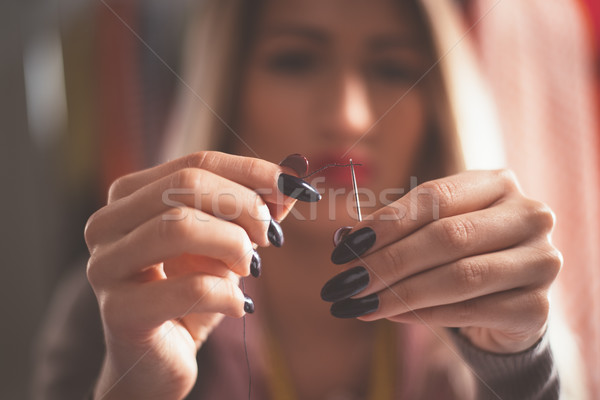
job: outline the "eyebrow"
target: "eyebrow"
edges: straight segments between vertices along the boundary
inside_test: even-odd
[[[329,41],[329,36],[324,32],[320,30],[314,28],[303,26],[283,25],[267,28],[263,34],[265,36],[288,36],[301,37],[314,42],[321,43],[325,43]]]
[[[290,25],[279,25],[268,28],[261,34],[265,36],[276,36],[274,37],[287,36],[300,37],[319,44],[325,44],[331,40],[330,36],[322,30],[308,26],[288,24]],[[406,48],[412,49],[419,48],[419,41],[416,37],[394,34],[382,34],[376,35],[368,40],[368,47],[373,51],[381,51]]]
[[[382,51],[391,49],[406,48],[419,48],[419,42],[418,38],[405,36],[391,35],[381,35],[369,40],[369,48],[375,51]]]

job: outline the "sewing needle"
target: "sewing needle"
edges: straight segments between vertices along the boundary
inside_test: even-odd
[[[357,212],[358,221],[360,222],[362,221],[362,217],[361,212],[359,200],[357,189],[356,176],[355,178],[354,165],[352,159],[349,159],[350,163],[352,179],[353,188],[356,206]]]

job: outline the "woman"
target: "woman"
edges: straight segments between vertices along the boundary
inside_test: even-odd
[[[249,392],[241,326],[247,334],[253,398],[558,398],[558,380],[545,335],[549,310],[548,291],[560,268],[562,259],[549,240],[555,218],[547,207],[522,195],[515,177],[505,170],[461,172],[470,156],[465,92],[470,113],[484,112],[446,64],[457,56],[442,52],[443,41],[457,32],[451,6],[447,2],[341,1],[293,0],[253,2],[207,2],[197,26],[206,32],[191,34],[189,79],[165,149],[172,161],[124,177],[112,184],[107,205],[89,218],[85,236],[91,255],[86,272],[99,304],[106,350],[93,390],[93,399],[245,398]],[[344,163],[353,158],[365,220],[356,221],[349,170],[335,166],[302,181],[310,170],[332,163]],[[488,127],[481,128],[478,151],[490,144]],[[217,148],[233,154],[201,150]],[[334,231],[336,247],[330,245]]]

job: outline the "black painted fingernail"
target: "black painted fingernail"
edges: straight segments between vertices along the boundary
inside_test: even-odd
[[[281,247],[284,242],[284,238],[282,230],[280,225],[275,220],[271,219],[267,234],[270,243],[277,247]]]
[[[352,229],[352,227],[350,226],[346,226],[339,228],[334,232],[333,237],[333,241],[334,247],[337,247],[339,243],[343,240]]]
[[[366,227],[350,234],[343,239],[334,250],[331,256],[331,261],[335,264],[344,264],[353,260],[364,253],[372,247],[376,239],[376,235],[374,230],[368,227]]]
[[[249,296],[245,295],[244,294],[245,299],[244,306],[244,310],[245,312],[250,314],[254,313],[255,309],[254,303],[252,299]]]
[[[293,169],[297,174],[301,177],[307,174],[309,165],[307,158],[301,155],[296,153],[297,154],[292,154],[288,156],[279,163],[279,165]]]
[[[319,192],[305,181],[303,179],[283,173],[279,175],[278,182],[278,189],[285,195],[304,202],[315,202],[320,200],[321,196]]]
[[[321,291],[321,297],[324,301],[333,302],[337,302],[341,300],[349,298],[359,293],[366,288],[369,283],[370,279],[368,271],[363,266],[357,266],[341,273],[329,280],[323,287]]]
[[[261,263],[261,259],[258,253],[254,249],[250,266],[250,271],[252,276],[256,278],[260,276],[262,268]]]
[[[353,318],[369,314],[377,310],[379,306],[379,299],[377,293],[358,299],[345,299],[332,304],[330,311],[332,315],[338,318]]]

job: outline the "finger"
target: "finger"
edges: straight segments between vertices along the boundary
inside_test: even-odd
[[[419,323],[429,325],[452,327],[475,327],[496,329],[516,335],[525,331],[533,331],[544,325],[548,315],[549,303],[547,292],[542,291],[512,290],[505,292],[497,293],[480,298],[452,304],[416,310],[388,318],[390,321],[408,323]]]
[[[130,195],[114,201],[108,206],[100,210],[92,217],[94,221],[86,232],[88,243],[99,243],[115,240],[133,230],[138,226],[155,216],[163,213],[173,207],[189,207],[198,209],[223,219],[232,221],[241,226],[247,231],[252,241],[262,246],[268,246],[267,231],[271,217],[268,207],[259,195],[246,187],[206,170],[194,168],[185,168],[168,175],[141,188]]]
[[[219,277],[225,277],[230,275],[231,271],[227,265],[221,261],[206,256],[186,253],[172,259],[166,260],[163,264],[163,269],[166,277],[173,277],[195,273],[209,274]]]
[[[202,255],[222,261],[229,269],[242,276],[247,276],[253,252],[252,244],[246,232],[239,225],[219,219],[196,209],[182,208],[171,210],[143,224],[118,241],[109,245],[103,246],[93,253],[88,268],[88,276],[92,283],[99,284],[112,279],[129,279],[148,267],[186,253]]]
[[[261,159],[231,155],[225,153],[210,151],[204,151],[189,155],[149,169],[124,176],[113,183],[109,193],[109,202],[127,196],[154,181],[171,174],[181,169],[193,168],[206,170],[256,191],[268,202],[275,204],[283,204],[294,201],[291,197],[285,196],[279,191],[278,184],[279,175],[284,172],[289,173],[289,169]],[[304,192],[298,191],[296,196]]]
[[[273,219],[279,222],[284,220],[290,212],[295,205],[297,200],[293,200],[289,202],[286,201],[284,204],[278,204],[267,202],[267,206]]]
[[[295,153],[297,154],[292,154],[283,159],[279,164],[285,174],[286,174],[300,178],[307,174],[309,166],[309,162],[303,155]],[[269,202],[267,200],[267,205],[273,218],[277,221],[281,221],[285,219],[295,204],[295,200],[286,201],[280,204]]]
[[[445,218],[431,223],[401,240],[359,259],[356,263],[365,267],[378,278],[371,280],[368,292],[374,293],[407,277],[441,265],[447,264],[468,257],[503,250],[528,240],[546,230],[540,226],[545,221],[539,221],[536,215],[529,213],[509,202],[504,202],[492,208],[452,217]]]
[[[142,330],[154,328],[169,320],[180,318],[193,313],[221,313],[233,317],[240,317],[244,315],[244,306],[245,298],[236,281],[231,279],[202,274],[191,274],[183,276],[159,280],[134,286],[128,290],[122,291],[120,296],[113,296],[112,304],[105,304],[105,314],[109,313],[111,306],[120,307],[120,311],[112,314],[120,314],[127,320],[120,323],[131,324]],[[123,313],[124,308],[132,312]]]
[[[395,202],[366,217],[364,221],[356,225],[351,233],[337,246],[332,255],[332,261],[336,264],[344,264],[356,258],[356,254],[360,255],[374,252],[414,232],[433,221],[486,208],[499,201],[510,194],[520,191],[511,171],[501,170],[499,171],[469,171],[456,175],[423,183]],[[355,252],[350,251],[348,246]]]
[[[465,258],[410,277],[385,288],[377,293],[379,300],[379,309],[363,319],[367,320],[386,318],[414,310],[451,304],[517,288],[549,286],[556,275],[557,257],[553,251],[526,247],[519,247],[500,252]],[[359,295],[363,297],[372,294],[371,290],[366,290]]]
[[[197,350],[205,343],[209,335],[222,320],[224,318],[224,314],[214,313],[191,313],[181,318],[180,321],[186,328],[192,337],[196,345]]]

